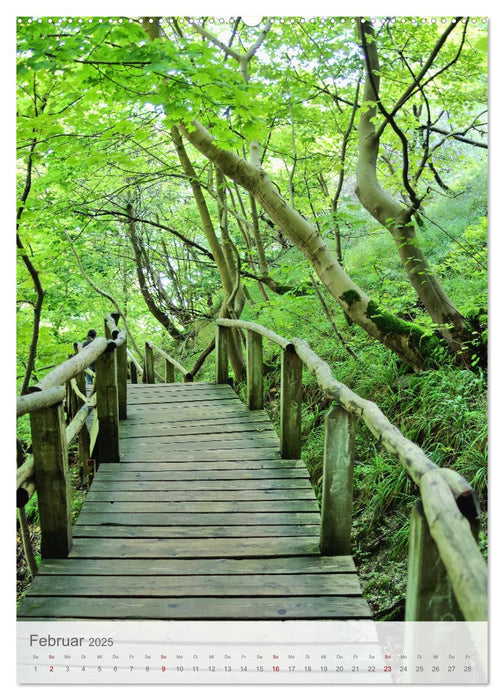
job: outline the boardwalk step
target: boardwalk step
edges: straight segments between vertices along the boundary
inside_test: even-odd
[[[24,619],[92,619],[159,620],[278,620],[301,619],[327,619],[340,620],[370,618],[369,608],[361,597],[341,596],[290,597],[258,598],[254,597],[238,598],[188,598],[184,599],[170,598],[127,598],[39,597],[33,596],[25,600],[23,615]]]

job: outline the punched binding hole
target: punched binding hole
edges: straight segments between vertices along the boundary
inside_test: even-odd
[[[242,22],[248,26],[252,27],[255,26],[259,25],[262,21],[263,17],[251,16],[247,16],[245,17],[241,17]]]

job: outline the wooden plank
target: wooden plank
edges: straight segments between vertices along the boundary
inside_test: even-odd
[[[87,498],[80,513],[96,512],[121,513],[133,511],[137,513],[186,513],[190,514],[203,513],[209,514],[214,513],[252,513],[273,514],[287,512],[303,513],[308,512],[315,513],[320,516],[318,504],[314,497],[303,500],[291,500],[287,498],[280,500],[270,500],[264,501],[254,500],[249,502],[232,500],[224,501],[182,501],[170,502],[158,500],[140,501],[132,496],[131,500],[117,500],[113,501],[107,500],[107,495],[102,493],[101,498],[91,499]]]
[[[81,511],[78,518],[77,525],[100,525],[105,524],[152,526],[168,526],[173,525],[190,527],[204,525],[208,526],[213,525],[228,526],[232,525],[249,526],[259,525],[266,526],[311,524],[320,527],[320,515],[315,512],[287,512],[267,513],[263,512],[195,513],[137,512],[133,509],[133,512],[125,512]]]
[[[127,389],[131,389],[131,394],[136,394],[149,393],[153,391],[160,391],[173,393],[180,392],[185,392],[185,388],[181,382],[160,382],[155,384],[149,384],[133,385]],[[193,382],[193,392],[196,394],[202,392],[212,392],[216,393],[224,391],[233,391],[233,388],[228,384],[206,384],[198,382]]]
[[[122,439],[131,440],[146,439],[152,441],[158,439],[160,443],[170,442],[174,439],[179,442],[216,440],[220,439],[224,441],[230,440],[265,436],[270,437],[277,437],[277,433],[269,423],[265,421],[230,423],[223,425],[216,423],[205,423],[200,425],[198,421],[186,420],[178,420],[168,424],[164,423],[152,424],[147,428],[145,423],[129,425],[121,431]]]
[[[285,470],[296,468],[302,469],[306,475],[307,469],[303,462],[299,460],[288,460],[274,459],[272,460],[260,460],[227,461],[223,462],[219,461],[203,462],[196,461],[191,464],[184,462],[174,462],[174,460],[153,462],[132,461],[116,463],[107,463],[101,466],[99,470],[115,469],[125,472],[133,470],[148,471],[182,470],[191,473],[200,470],[228,470],[238,472],[244,470],[252,470],[256,473],[266,469]]]
[[[232,419],[219,419],[215,420],[187,421],[177,423],[139,424],[130,424],[129,422],[121,425],[119,433],[121,439],[130,439],[139,437],[174,436],[188,436],[202,434],[209,434],[209,430],[214,430],[218,428],[220,433],[263,432],[276,434],[270,423],[266,420],[254,421],[244,420],[240,421]]]
[[[154,385],[144,384],[128,384],[128,391],[137,391],[148,390],[153,388],[160,389],[164,388],[171,389],[186,389],[180,382],[159,382]],[[220,388],[233,389],[227,384],[220,384],[213,382],[198,381],[192,384],[192,387],[195,391],[203,389],[216,388]]]
[[[151,575],[134,576],[116,575],[75,576],[69,575],[47,576],[37,576],[32,584],[28,596],[52,596],[132,597],[142,596],[146,598],[172,597],[176,598],[213,596],[219,598],[231,596],[253,596],[257,598],[264,597],[291,596],[335,595],[337,590],[337,596],[359,595],[361,591],[357,574],[296,574],[275,575],[259,574],[218,576],[214,575],[175,576]]]
[[[148,421],[152,423],[163,422],[177,422],[209,418],[210,415],[214,418],[244,417],[248,415],[245,407],[241,405],[237,406],[227,405],[220,404],[218,408],[207,406],[188,408],[181,406],[175,411],[168,412],[156,405],[137,405],[133,406],[129,403],[128,414],[128,424],[134,425],[135,421],[142,422]]]
[[[268,574],[304,574],[355,573],[356,568],[351,556],[336,557],[310,556],[301,557],[292,556],[288,557],[265,557],[258,559],[147,559],[139,560],[129,559],[49,559],[42,562],[39,571],[40,576],[60,574],[77,576],[100,575],[170,575],[176,577],[183,575],[218,575],[222,576],[233,575]]]
[[[171,425],[179,423],[197,424],[206,423],[219,426],[221,422],[226,423],[230,422],[243,423],[253,423],[257,421],[263,421],[270,424],[270,418],[265,410],[259,410],[254,412],[250,412],[241,404],[237,406],[235,411],[227,411],[223,413],[221,409],[216,409],[210,413],[204,413],[198,416],[192,417],[179,416],[179,411],[174,412],[170,411],[167,419],[167,412],[157,407],[152,408],[153,425],[157,427],[158,422]],[[128,414],[128,421],[122,424],[125,429],[138,424],[142,426],[150,425],[149,415],[144,406],[138,405],[133,410],[137,415]]]
[[[246,489],[268,490],[281,489],[281,490],[303,488],[307,482],[307,478],[295,479],[286,478],[282,479],[265,479],[235,480],[231,482],[224,480],[205,480],[191,481],[153,480],[149,481],[141,478],[134,480],[128,480],[112,479],[108,480],[100,479],[95,479],[92,488],[93,492],[104,491],[113,496],[115,491],[127,491],[131,492],[142,491],[184,491],[186,500],[190,499],[195,491],[219,491],[231,493]]]
[[[194,450],[199,449],[217,449],[222,446],[228,449],[250,447],[276,447],[280,444],[277,435],[273,431],[266,433],[233,433],[227,434],[176,436],[165,437],[161,436],[153,437],[135,437],[121,443],[122,450],[127,451],[135,449],[155,450],[159,451],[175,449],[183,449],[187,446]]]
[[[182,451],[166,450],[166,461],[183,462],[204,461],[208,462],[217,461],[256,460],[271,459],[279,458],[279,452],[276,448],[260,447],[247,447],[241,448],[236,447],[229,449],[199,449]],[[131,448],[127,450],[121,450],[120,455],[121,461],[131,461],[158,462],[160,457],[159,451],[152,451],[142,448],[135,449]]]
[[[166,469],[166,464],[164,470],[157,469],[151,470],[149,463],[140,469],[124,469],[111,468],[107,464],[100,466],[99,481],[118,480],[124,481],[140,479],[145,480],[176,480],[196,481],[200,479],[207,480],[222,480],[227,482],[239,480],[266,479],[282,479],[287,478],[308,479],[306,469],[282,469],[228,470],[224,469],[216,470],[199,470],[195,472],[189,469],[183,470]]]
[[[153,451],[131,450],[125,452],[121,452],[120,457],[122,462],[137,462],[142,461],[146,463],[151,461],[157,463],[160,458],[164,458],[166,463],[173,461],[190,463],[198,461],[211,463],[216,461],[223,462],[225,461],[234,462],[242,455],[244,459],[260,461],[266,459],[274,459],[279,457],[278,451],[273,448],[244,448],[242,451],[237,448],[229,450],[195,450],[190,452],[174,451],[171,452],[167,451],[165,455],[161,455]]]
[[[176,558],[203,558],[285,556],[293,555],[298,556],[315,555],[319,553],[318,537],[285,537],[277,540],[250,537],[243,541],[234,538],[204,539],[172,539],[152,538],[101,540],[90,538],[77,538],[68,557],[75,558],[89,557],[98,558],[133,558],[142,559],[171,557]]]
[[[190,598],[186,599],[166,598],[157,599],[147,598],[125,598],[41,597],[29,596],[23,602],[22,608],[18,614],[23,619],[41,619],[48,617],[83,619],[146,619],[169,620],[181,619],[192,620],[247,620],[268,619],[277,620],[300,619],[370,619],[371,614],[365,601],[361,597],[345,596],[293,597],[265,598],[258,599],[249,597],[224,599],[216,598]]]
[[[136,539],[140,538],[149,539],[157,539],[161,538],[172,539],[196,538],[207,539],[230,538],[246,538],[250,537],[265,538],[272,537],[279,538],[319,536],[319,525],[304,524],[272,525],[219,525],[209,526],[205,525],[179,526],[118,525],[109,523],[106,516],[101,524],[93,525],[77,524],[74,530],[74,538],[119,539],[127,538]]]
[[[270,509],[271,505],[269,501],[284,500],[289,502],[307,500],[317,503],[313,490],[308,487],[295,489],[246,490],[224,491],[191,491],[190,498],[192,502],[203,501],[210,503],[218,501],[227,501],[236,504],[232,507],[241,507],[238,502],[257,501],[269,502],[261,507]],[[147,492],[123,491],[116,491],[112,492],[96,490],[92,487],[88,494],[87,499],[91,502],[101,501],[124,502],[147,502],[152,501],[161,503],[172,502],[187,502],[187,491],[163,491],[157,492],[151,489]]]
[[[156,394],[153,391],[150,395],[144,396],[132,397],[128,402],[130,406],[145,405],[153,405],[162,404],[168,410],[174,410],[175,406],[182,403],[187,407],[212,406],[217,408],[221,405],[235,405],[241,402],[237,395],[232,396],[227,394],[222,394],[222,396],[217,396],[209,394],[201,394],[189,397],[184,394],[178,394],[169,396],[162,393]]]

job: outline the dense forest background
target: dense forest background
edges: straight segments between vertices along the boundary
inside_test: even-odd
[[[196,379],[213,379],[212,355],[202,362],[213,341],[215,318],[222,316],[256,321],[287,337],[302,337],[333,369],[334,376],[364,397],[375,401],[402,433],[419,444],[438,465],[455,469],[469,480],[487,511],[487,161],[487,23],[477,18],[265,18],[255,27],[237,18],[43,18],[18,19],[17,130],[18,180],[17,225],[17,389],[22,394],[49,369],[65,359],[93,326],[101,333],[104,313],[120,311],[129,331],[129,347],[139,360],[148,338],[197,371]],[[354,547],[366,594],[378,619],[400,619],[403,607],[409,513],[417,495],[404,472],[361,427],[357,436]],[[303,452],[316,492],[320,488],[324,413],[330,404],[306,375],[303,410]],[[275,420],[279,379],[278,358],[271,347],[265,355],[268,408]],[[244,349],[236,342],[231,360],[238,391],[244,381]],[[28,423],[18,421],[19,461],[29,447]],[[36,498],[29,513],[35,543],[37,538]],[[20,554],[20,581],[29,576]],[[486,552],[486,527],[481,528],[481,548]]]

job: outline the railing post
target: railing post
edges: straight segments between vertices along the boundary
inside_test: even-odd
[[[137,384],[138,382],[138,377],[137,368],[134,362],[132,360],[130,363],[130,373],[131,383],[133,384]]]
[[[115,349],[116,356],[118,389],[119,413],[119,419],[123,420],[127,418],[127,339]]]
[[[175,375],[174,366],[169,360],[165,358],[165,382],[168,383],[174,383],[175,381]]]
[[[280,448],[282,459],[299,459],[301,455],[301,415],[302,393],[302,362],[293,347],[289,346],[282,351],[281,372],[280,422]]]
[[[82,481],[89,487],[91,479],[90,460],[91,456],[90,451],[90,437],[86,422],[78,434],[78,445],[79,461],[82,466]],[[86,395],[86,384],[84,372],[80,372],[75,378],[76,383],[79,390],[83,395]],[[77,402],[77,408],[80,409],[84,402],[80,397],[76,396]]]
[[[247,400],[249,410],[258,410],[263,409],[264,405],[263,396],[263,367],[262,336],[254,331],[247,330],[246,337],[247,359]]]
[[[344,409],[334,405],[326,415],[321,514],[320,549],[322,555],[348,555],[351,551],[351,538],[353,491],[353,474],[355,427],[355,418]]]
[[[111,352],[107,350],[96,359],[96,385],[97,403],[96,408],[99,424],[99,430],[97,439],[100,462],[120,462],[119,447],[119,409],[117,380],[116,353],[114,348]]]
[[[216,325],[216,342],[215,346],[216,358],[216,384],[226,384],[228,381],[228,353],[229,331],[227,327]]]
[[[124,342],[116,348],[116,365],[119,408],[119,419],[123,420],[127,418],[127,337]],[[118,331],[114,331],[114,335],[111,331],[105,319],[105,334],[106,338],[115,340]],[[120,314],[114,312],[110,314],[117,326],[120,318]]]
[[[145,356],[144,379],[144,383],[149,384],[155,383],[154,368],[154,352],[152,348],[147,341],[145,344]]]
[[[454,595],[445,567],[441,559],[437,546],[430,533],[428,524],[425,517],[421,500],[413,505],[410,524],[405,621],[460,621],[464,619]]]
[[[63,404],[59,403],[47,408],[38,409],[30,414],[32,443],[34,462],[34,475],[38,498],[38,504],[41,534],[41,558],[63,558],[67,556],[72,547],[70,488]]]

